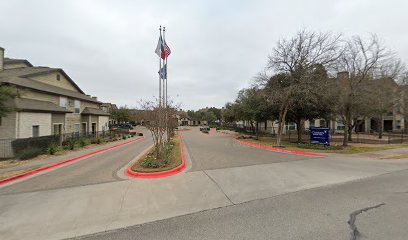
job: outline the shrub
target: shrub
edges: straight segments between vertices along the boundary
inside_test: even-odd
[[[143,159],[142,165],[143,167],[148,168],[158,168],[162,165],[160,163],[153,154],[149,154],[149,156],[148,154],[144,160]]]
[[[66,140],[62,143],[64,149],[74,150],[75,148],[75,140],[71,138]]]
[[[49,145],[47,149],[47,153],[51,155],[53,155],[59,150],[59,146],[54,142],[53,142],[50,144]]]
[[[138,133],[138,136],[143,136],[143,133]]]
[[[88,139],[82,138],[78,140],[78,144],[80,147],[84,147],[90,144],[92,142]]]
[[[53,142],[57,142],[58,140],[58,136],[45,136],[41,137],[29,138],[20,139],[16,139],[12,141],[12,146],[13,150],[15,153],[19,153],[36,148],[41,149],[44,153],[46,152],[49,145]]]
[[[126,135],[123,135],[122,138],[124,140],[127,138]]]
[[[98,137],[97,139],[96,137],[96,144],[100,144],[103,143],[103,139],[102,139]]]
[[[31,159],[35,157],[44,153],[44,150],[40,148],[30,148],[32,149],[27,149],[22,152],[18,153],[16,157],[20,160],[24,160]]]

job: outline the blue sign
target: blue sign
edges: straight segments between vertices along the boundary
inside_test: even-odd
[[[329,134],[330,130],[329,128],[310,128],[310,140],[311,144],[318,144],[330,146],[330,138]]]

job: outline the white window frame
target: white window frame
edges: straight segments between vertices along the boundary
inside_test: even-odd
[[[73,131],[75,136],[80,136],[81,130],[81,124],[80,123],[76,123],[75,122]],[[77,127],[78,125],[78,129]]]
[[[64,108],[65,110],[67,109],[67,105],[68,101],[67,97],[60,96],[60,98],[59,103],[60,107]]]
[[[75,99],[74,102],[74,113],[80,113],[80,107],[81,103],[80,100]]]
[[[342,120],[337,120],[336,123],[336,130],[345,130],[345,125]]]

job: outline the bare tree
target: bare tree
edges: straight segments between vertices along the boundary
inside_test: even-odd
[[[268,78],[267,85],[269,92],[268,97],[270,101],[279,105],[278,129],[276,145],[281,145],[281,138],[287,113],[293,102],[295,93],[307,84],[311,74],[317,66],[322,66],[326,69],[331,69],[341,55],[339,45],[341,36],[328,33],[309,32],[304,29],[296,34],[296,36],[290,39],[284,39],[279,41],[273,51],[268,60],[267,69],[276,74],[274,78]],[[265,79],[265,76],[260,75],[257,79]]]
[[[161,159],[165,142],[170,140],[170,138],[174,135],[175,129],[178,125],[176,116],[177,112],[177,107],[172,106],[172,102],[168,103],[168,107],[161,107],[158,101],[145,101],[141,103],[142,113],[141,111],[144,125],[151,133],[153,139],[154,145],[154,152],[157,158]]]
[[[362,98],[368,85],[368,81],[381,77],[389,76],[396,77],[402,69],[402,64],[399,60],[395,58],[395,54],[386,49],[377,36],[373,34],[368,39],[364,39],[359,36],[355,36],[348,40],[345,45],[337,65],[338,72],[344,72],[348,76],[338,79],[338,87],[340,95],[338,109],[338,114],[342,117],[345,127],[343,142],[343,146],[347,146],[348,142],[351,138],[352,131],[355,126],[355,120],[353,125],[353,119],[357,119],[355,115],[358,111],[355,110],[361,108],[361,104],[365,104]]]

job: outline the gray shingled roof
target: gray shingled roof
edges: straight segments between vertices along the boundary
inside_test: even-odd
[[[32,76],[40,75],[41,74],[45,74],[53,72],[59,72],[67,78],[70,82],[80,93],[85,94],[79,87],[63,70],[59,68],[39,67],[23,67],[25,68],[6,69],[0,72],[0,78],[5,77],[19,77],[28,78]]]
[[[96,108],[85,107],[85,108],[81,113],[81,114],[90,115],[99,115],[110,116],[110,114],[103,111],[103,110]]]
[[[24,59],[16,59],[4,58],[4,63],[7,64],[20,63],[24,63],[31,67],[33,67],[33,66],[28,60]]]
[[[47,84],[37,81],[26,78],[16,77],[2,77],[2,75],[0,75],[0,83],[6,83],[23,87],[34,89],[38,91],[46,92],[51,93],[58,95],[66,96],[76,98],[78,99],[96,103],[100,103],[100,102],[86,95],[80,93],[55,86]]]
[[[36,99],[16,98],[7,103],[8,106],[11,107],[17,111],[26,111],[43,112],[64,113],[69,113],[72,111],[68,111],[55,104],[51,102],[35,100]]]

